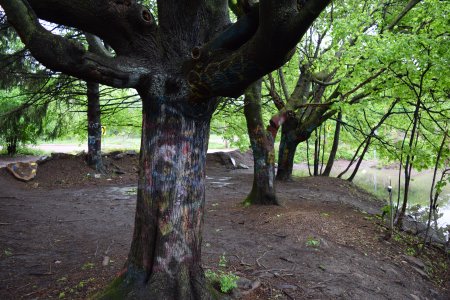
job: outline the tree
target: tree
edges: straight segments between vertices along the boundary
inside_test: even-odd
[[[291,93],[283,92],[285,100],[278,114],[272,118],[273,123],[277,123],[277,127],[281,127],[281,136],[278,161],[278,169],[276,179],[281,180],[287,180],[291,179],[296,149],[300,143],[308,140],[315,131],[326,121],[343,109],[339,107],[357,104],[367,97],[374,98],[385,90],[387,67],[393,60],[383,48],[381,40],[386,41],[385,37],[393,38],[391,34],[395,27],[419,1],[412,0],[406,4],[387,1],[378,2],[342,1],[339,6],[332,6],[312,28],[299,46],[298,72],[299,76],[296,85],[290,88]],[[318,165],[319,158],[315,150],[315,174],[319,174]],[[391,38],[388,43],[394,43]],[[378,44],[373,43],[376,39]],[[284,91],[289,89],[284,87]]]
[[[274,137],[264,126],[261,109],[261,80],[258,80],[249,87],[245,93],[245,99],[244,114],[245,114],[249,137],[254,159],[254,177],[251,191],[243,203],[247,205],[253,204],[278,205],[275,189],[275,160]]]
[[[132,0],[64,1],[42,0],[0,0],[8,18],[33,56],[49,68],[86,80],[121,88],[135,88],[143,101],[142,136],[138,193],[133,239],[127,263],[122,274],[105,294],[105,298],[198,299],[211,297],[205,288],[203,272],[201,268],[201,232],[204,204],[205,160],[211,115],[217,106],[219,96],[238,96],[252,83],[267,73],[281,66],[292,54],[292,50],[329,1],[262,0],[259,4],[248,8],[245,15],[234,23],[230,23],[227,0],[199,0],[184,2],[173,0],[157,1],[158,23],[147,8]],[[112,58],[89,52],[75,42],[49,32],[39,22],[38,18],[72,27],[96,35],[113,48],[116,56]]]

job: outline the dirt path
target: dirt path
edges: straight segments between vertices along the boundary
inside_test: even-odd
[[[256,207],[244,208],[240,204],[251,184],[252,176],[249,170],[228,170],[215,161],[208,161],[207,199],[203,247],[203,263],[205,268],[216,268],[220,257],[224,254],[228,261],[227,269],[253,282],[261,282],[260,286],[242,299],[449,299],[447,292],[434,284],[433,272],[444,272],[430,262],[427,257],[411,258],[404,255],[411,246],[403,241],[384,241],[384,230],[372,215],[360,212],[376,213],[380,204],[376,200],[347,182],[331,178],[307,178],[277,185],[277,189],[282,203],[281,207]],[[94,181],[78,178],[87,171],[78,160],[68,159],[42,165],[35,185],[16,182],[4,169],[0,170],[0,299],[85,299],[87,295],[103,287],[121,268],[125,262],[133,228],[135,199],[135,176],[130,161],[119,161],[115,163],[134,176],[105,178]],[[65,173],[64,165],[70,165],[70,176]],[[63,178],[63,182],[55,183],[56,178]]]

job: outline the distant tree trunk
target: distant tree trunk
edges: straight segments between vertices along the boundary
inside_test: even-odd
[[[320,162],[320,170],[318,175],[322,175],[323,171],[324,163],[324,158],[326,147],[326,141],[327,141],[326,137],[327,137],[326,131],[326,127],[327,126],[323,125],[323,137],[322,150]]]
[[[17,154],[17,150],[18,138],[14,136],[8,139],[7,140],[7,154],[11,156]]]
[[[318,176],[319,174],[319,165],[320,149],[321,145],[320,144],[320,128],[318,131],[316,128],[315,133],[314,147],[313,166],[313,176]]]
[[[360,143],[351,159],[347,166],[342,172],[338,174],[337,178],[341,178],[351,167],[357,158],[360,150],[365,143],[366,143],[366,139],[363,139],[365,140],[361,143]]]
[[[337,118],[335,131],[334,135],[332,148],[324,171],[321,176],[330,176],[330,173],[334,163],[338,148],[339,144],[340,132],[341,128],[342,112],[339,112]]]
[[[99,83],[87,82],[87,93],[88,103],[87,107],[88,129],[88,145],[87,162],[89,166],[93,168],[97,171],[102,173],[105,171],[104,168],[101,153],[101,140],[102,136],[101,119],[100,99],[99,90]]]
[[[298,144],[294,137],[296,136],[295,131],[296,126],[295,125],[296,120],[292,118],[288,118],[282,126],[281,137],[279,148],[278,168],[276,178],[278,180],[284,181],[292,179],[292,176],[294,160],[295,155]]]
[[[411,176],[412,169],[415,156],[409,152],[408,152],[406,156],[405,164],[404,169],[404,180],[405,178],[404,187],[403,202],[397,220],[397,224],[396,222],[397,227],[401,229],[403,226],[403,221],[406,211],[408,199]],[[418,136],[418,126],[420,119],[420,108],[421,102],[420,98],[418,98],[413,116],[412,126],[410,138],[409,143],[409,151],[413,151],[414,145],[415,143],[417,146]]]
[[[352,173],[348,179],[347,180],[351,182],[352,182],[356,175],[362,162],[364,159],[364,157],[368,150],[371,142],[371,138],[370,136],[366,139],[366,143],[364,148],[360,156]]]
[[[275,168],[274,164],[275,160],[274,141],[272,134],[264,128],[261,110],[261,85],[262,81],[258,80],[249,87],[245,93],[245,101],[244,112],[246,119],[248,132],[254,159],[254,177],[251,191],[243,203],[246,204],[278,205],[274,184],[275,172]]]
[[[430,202],[429,209],[427,225],[423,244],[421,250],[422,253],[428,241],[429,230],[431,225],[432,214],[436,213],[437,202],[441,192],[439,189],[436,189],[436,177],[443,150],[445,146],[446,139],[448,134],[448,131],[444,132],[444,136],[440,145],[435,162],[434,170],[433,175],[429,198]],[[450,169],[447,169],[442,172],[439,182],[443,183],[447,172],[450,172]]]
[[[308,172],[309,176],[313,176],[313,173],[311,171],[310,161],[309,146],[309,139],[308,139],[304,142],[306,142],[306,157]]]

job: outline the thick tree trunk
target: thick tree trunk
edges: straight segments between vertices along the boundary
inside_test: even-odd
[[[102,136],[101,119],[100,99],[99,90],[99,83],[87,82],[87,95],[88,103],[87,107],[88,129],[88,151],[86,160],[87,160],[88,165],[97,171],[103,173],[104,169],[101,153],[101,140]]]
[[[275,172],[275,163],[274,140],[272,134],[264,128],[264,125],[261,112],[261,79],[249,86],[245,94],[245,103],[244,112],[246,119],[248,132],[253,152],[254,162],[254,177],[251,191],[245,200],[244,204],[278,205],[274,184]]]
[[[291,180],[292,178],[293,167],[295,154],[298,143],[291,138],[292,134],[289,134],[289,130],[282,130],[281,138],[280,143],[279,149],[278,168],[277,172],[276,179],[282,181]],[[283,126],[287,125],[287,121]]]
[[[126,268],[123,274],[105,293],[101,298],[106,299],[166,299],[170,300],[185,299],[209,299],[209,293],[205,291],[204,276],[201,266],[201,247],[202,237],[201,232],[205,199],[205,166],[210,118],[194,119],[189,117],[177,107],[166,104],[150,105],[144,102],[142,139],[140,163],[143,167],[139,175],[137,203],[133,238]]]

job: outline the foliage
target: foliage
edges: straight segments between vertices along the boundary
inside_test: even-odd
[[[219,269],[215,271],[211,270],[207,270],[205,273],[206,278],[214,285],[218,285],[223,293],[229,293],[235,288],[237,288],[237,282],[239,278],[238,276],[229,271],[224,271],[227,266],[227,260],[224,254],[220,256],[218,265]]]
[[[320,246],[320,240],[317,239],[313,237],[308,237],[306,244],[307,246],[311,247],[316,248]]]

